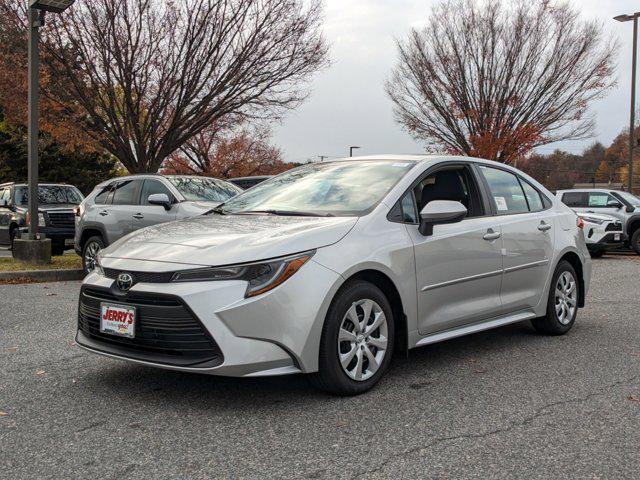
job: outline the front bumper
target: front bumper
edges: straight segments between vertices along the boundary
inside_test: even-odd
[[[39,227],[38,232],[42,238],[47,238],[52,240],[52,242],[64,242],[68,244],[74,239],[75,235],[75,228],[71,228],[55,227],[46,226],[44,227]],[[23,227],[19,229],[21,234],[28,234],[29,230],[28,227]],[[65,241],[69,240],[69,242]]]
[[[621,232],[608,232],[602,236],[587,240],[587,248],[591,251],[598,251],[615,248],[622,247],[626,243],[628,239],[627,235]],[[620,236],[618,240],[616,240],[616,236]]]
[[[144,305],[136,304],[136,295],[159,299],[174,298],[185,306],[217,347],[219,354],[208,357],[199,362],[189,359],[184,362],[176,361],[176,355],[169,357],[156,349],[147,350],[105,341],[97,335],[88,334],[83,318],[82,296],[79,305],[79,327],[76,339],[78,345],[92,352],[137,363],[169,369],[227,376],[264,376],[316,371],[321,332],[328,305],[339,283],[338,274],[310,260],[291,278],[273,290],[257,297],[245,299],[246,283],[241,281],[226,281],[179,283],[137,283],[125,295],[114,286],[114,280],[92,272],[85,280],[82,292],[90,289],[103,291],[116,296],[118,303],[138,306],[144,322]],[[139,267],[146,262],[113,260],[104,267],[123,270],[125,263],[129,271],[142,271]],[[159,345],[167,339],[159,332],[156,337]],[[147,328],[146,334],[153,341],[154,330]],[[157,312],[146,313],[148,317],[159,317]],[[171,321],[163,317],[162,322]]]

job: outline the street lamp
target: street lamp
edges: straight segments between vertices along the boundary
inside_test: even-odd
[[[635,12],[634,14],[630,15],[625,14],[614,17],[615,20],[621,22],[634,21],[633,34],[632,61],[631,99],[630,116],[629,147],[629,169],[628,188],[631,194],[633,191],[633,154],[635,143],[634,138],[635,116],[636,73],[637,57],[638,18],[640,17],[640,12]]]
[[[353,157],[353,150],[355,149],[359,149],[362,147],[358,146],[350,146],[350,155],[348,156]]]
[[[72,5],[75,0],[29,0],[29,33],[28,64],[28,178],[29,187],[28,202],[29,215],[28,240],[32,242],[38,239],[38,225],[39,221],[38,208],[38,146],[39,122],[39,28],[44,25],[45,12],[61,13]],[[44,249],[33,244],[24,248],[25,259],[37,262],[48,261],[47,255]]]

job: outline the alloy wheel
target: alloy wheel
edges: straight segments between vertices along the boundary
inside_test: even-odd
[[[101,249],[100,245],[96,242],[91,242],[85,247],[84,262],[87,273],[92,272],[95,268],[96,257]]]
[[[387,352],[388,336],[388,328],[386,316],[378,303],[369,299],[363,299],[353,303],[343,318],[338,335],[338,351],[339,361],[343,370],[350,379],[357,381],[363,381],[372,377],[379,369]]]
[[[555,307],[557,318],[561,324],[566,325],[570,323],[574,316],[577,306],[577,289],[576,280],[570,271],[564,271],[559,277],[556,285],[555,296]]]

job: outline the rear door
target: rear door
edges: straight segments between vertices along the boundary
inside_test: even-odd
[[[404,199],[403,205],[406,217],[407,206],[415,202],[417,208],[411,216],[415,222],[406,226],[414,245],[417,283],[419,333],[424,335],[453,328],[495,316],[500,310],[500,289],[502,268],[500,228],[496,218],[491,215],[483,201],[474,171],[469,164],[449,165],[428,172],[408,194],[413,196]],[[434,200],[454,200],[465,204],[469,212],[467,218],[455,224],[435,225],[432,236],[424,236],[418,231],[417,214],[428,202]]]
[[[481,166],[479,169],[484,179],[491,198],[492,208],[498,219],[502,234],[503,276],[500,296],[505,313],[535,307],[541,299],[553,256],[555,225],[550,201],[523,178],[507,170],[495,167]]]
[[[108,220],[104,220],[109,233],[109,242],[112,242],[133,231],[133,217],[134,211],[138,206],[141,186],[143,182],[139,179],[125,179],[117,183],[111,196],[111,204],[108,208]]]
[[[168,187],[162,181],[155,179],[145,179],[142,188],[140,198],[140,204],[134,210],[133,217],[133,230],[137,230],[141,228],[171,221],[177,219],[177,206],[175,205],[168,211],[162,206],[152,205],[147,201],[150,195],[162,193],[167,195],[172,202],[175,198]]]

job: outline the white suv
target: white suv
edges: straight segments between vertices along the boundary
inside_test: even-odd
[[[579,212],[578,216],[583,219],[584,223],[583,229],[587,246],[592,257],[601,257],[606,251],[616,249],[621,247],[627,242],[627,237],[624,233],[621,221],[611,216],[592,213],[585,213]]]
[[[556,193],[563,203],[579,213],[608,215],[617,219],[622,223],[623,232],[627,235],[628,244],[640,256],[640,198],[628,192],[608,189],[573,189],[571,190],[561,190]]]
[[[121,177],[104,182],[98,185],[76,210],[75,249],[78,254],[82,256],[85,272],[93,271],[96,254],[102,249],[128,234],[139,229],[157,224],[188,218],[204,213],[240,193],[242,189],[226,181],[207,177],[150,174]]]

